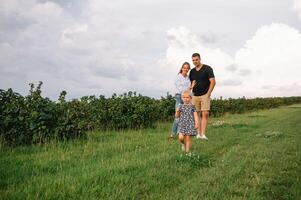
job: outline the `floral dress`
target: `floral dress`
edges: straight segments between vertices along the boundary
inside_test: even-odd
[[[183,134],[186,135],[195,136],[197,133],[195,128],[194,113],[195,112],[196,112],[195,106],[191,104],[180,104],[179,107],[180,114],[179,125],[179,130],[178,132]]]

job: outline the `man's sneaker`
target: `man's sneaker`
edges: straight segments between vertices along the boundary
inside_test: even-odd
[[[200,139],[207,140],[209,139],[204,135],[200,137],[202,138]]]
[[[202,136],[198,134],[196,137],[198,139],[208,140],[208,138],[204,135],[202,135]]]

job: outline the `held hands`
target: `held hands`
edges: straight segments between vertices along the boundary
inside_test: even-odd
[[[196,84],[196,80],[193,80],[191,84],[190,89],[193,89]]]

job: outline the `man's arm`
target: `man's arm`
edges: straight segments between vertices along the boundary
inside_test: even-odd
[[[196,81],[194,79],[192,82],[191,80],[191,85],[189,89],[192,90],[194,87],[196,83]]]
[[[209,97],[210,97],[213,90],[216,84],[215,78],[210,78],[209,81],[210,81],[210,85],[208,91],[206,95]]]

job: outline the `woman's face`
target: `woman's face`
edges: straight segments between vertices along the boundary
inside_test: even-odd
[[[190,66],[186,64],[184,66],[183,64],[182,70],[182,74],[187,75],[188,71],[189,73],[190,67]]]

